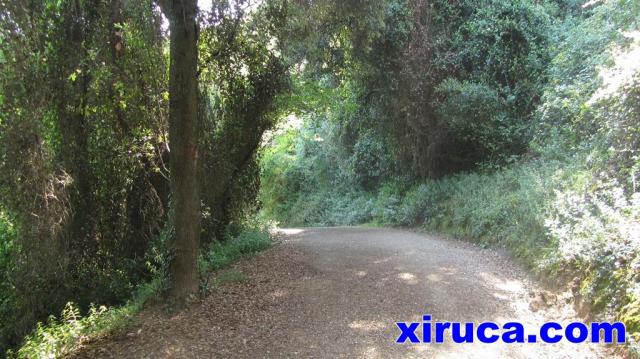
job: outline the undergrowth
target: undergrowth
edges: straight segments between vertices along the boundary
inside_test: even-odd
[[[68,303],[59,318],[51,317],[47,323],[39,323],[34,331],[26,337],[22,346],[15,352],[8,352],[8,358],[48,358],[61,357],[73,352],[82,342],[109,334],[127,327],[136,314],[142,311],[148,301],[158,300],[167,287],[165,271],[158,271],[153,280],[141,285],[127,303],[118,307],[92,306],[88,312],[83,314],[74,303]],[[271,245],[271,238],[265,226],[254,226],[241,230],[237,236],[229,238],[223,242],[214,242],[206,253],[200,257],[199,266],[202,277],[206,278],[210,272],[227,267],[244,256],[254,254],[267,248]],[[220,282],[238,281],[243,279],[241,274],[232,272],[220,278]]]

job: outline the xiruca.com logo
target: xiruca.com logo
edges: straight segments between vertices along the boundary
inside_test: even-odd
[[[397,344],[412,343],[444,343],[446,334],[450,332],[451,340],[455,343],[471,343],[475,341],[483,343],[494,343],[500,341],[507,343],[557,343],[563,340],[573,343],[615,343],[620,344],[625,342],[626,330],[624,323],[618,322],[611,323],[607,322],[593,322],[588,325],[580,322],[573,322],[565,326],[556,322],[547,322],[541,325],[536,334],[526,334],[524,324],[517,322],[507,322],[501,325],[494,322],[483,322],[479,323],[467,322],[463,323],[457,322],[432,322],[431,316],[426,314],[422,318],[422,322],[395,322],[400,332],[396,340]]]

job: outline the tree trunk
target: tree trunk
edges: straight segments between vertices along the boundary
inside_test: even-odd
[[[195,0],[172,0],[165,3],[170,23],[170,82],[169,86],[170,98],[169,130],[172,208],[172,223],[175,229],[175,256],[169,265],[172,284],[169,294],[174,303],[181,304],[191,296],[197,293],[199,281],[197,269],[197,260],[200,232],[200,202],[197,184],[198,137],[197,132],[197,46],[198,32],[196,20],[197,5]]]

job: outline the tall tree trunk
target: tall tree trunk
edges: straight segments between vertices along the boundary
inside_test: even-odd
[[[172,223],[175,229],[175,256],[170,265],[172,284],[170,292],[171,299],[178,303],[182,303],[197,292],[199,281],[197,270],[197,260],[200,232],[200,204],[197,175],[198,144],[197,127],[197,46],[198,32],[196,20],[197,0],[168,0],[165,5],[170,23],[170,82],[169,87],[170,97],[169,132],[172,205]]]

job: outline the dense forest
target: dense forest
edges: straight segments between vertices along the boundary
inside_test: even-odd
[[[0,353],[21,358],[68,354],[77,338],[121,326],[149,300],[162,300],[178,310],[193,298],[207,293],[206,273],[270,245],[269,226],[381,225],[420,228],[490,246],[507,248],[536,274],[573,286],[579,313],[624,321],[633,341],[640,332],[640,4],[634,0],[320,0],[316,1],[182,0],[0,0]]]

